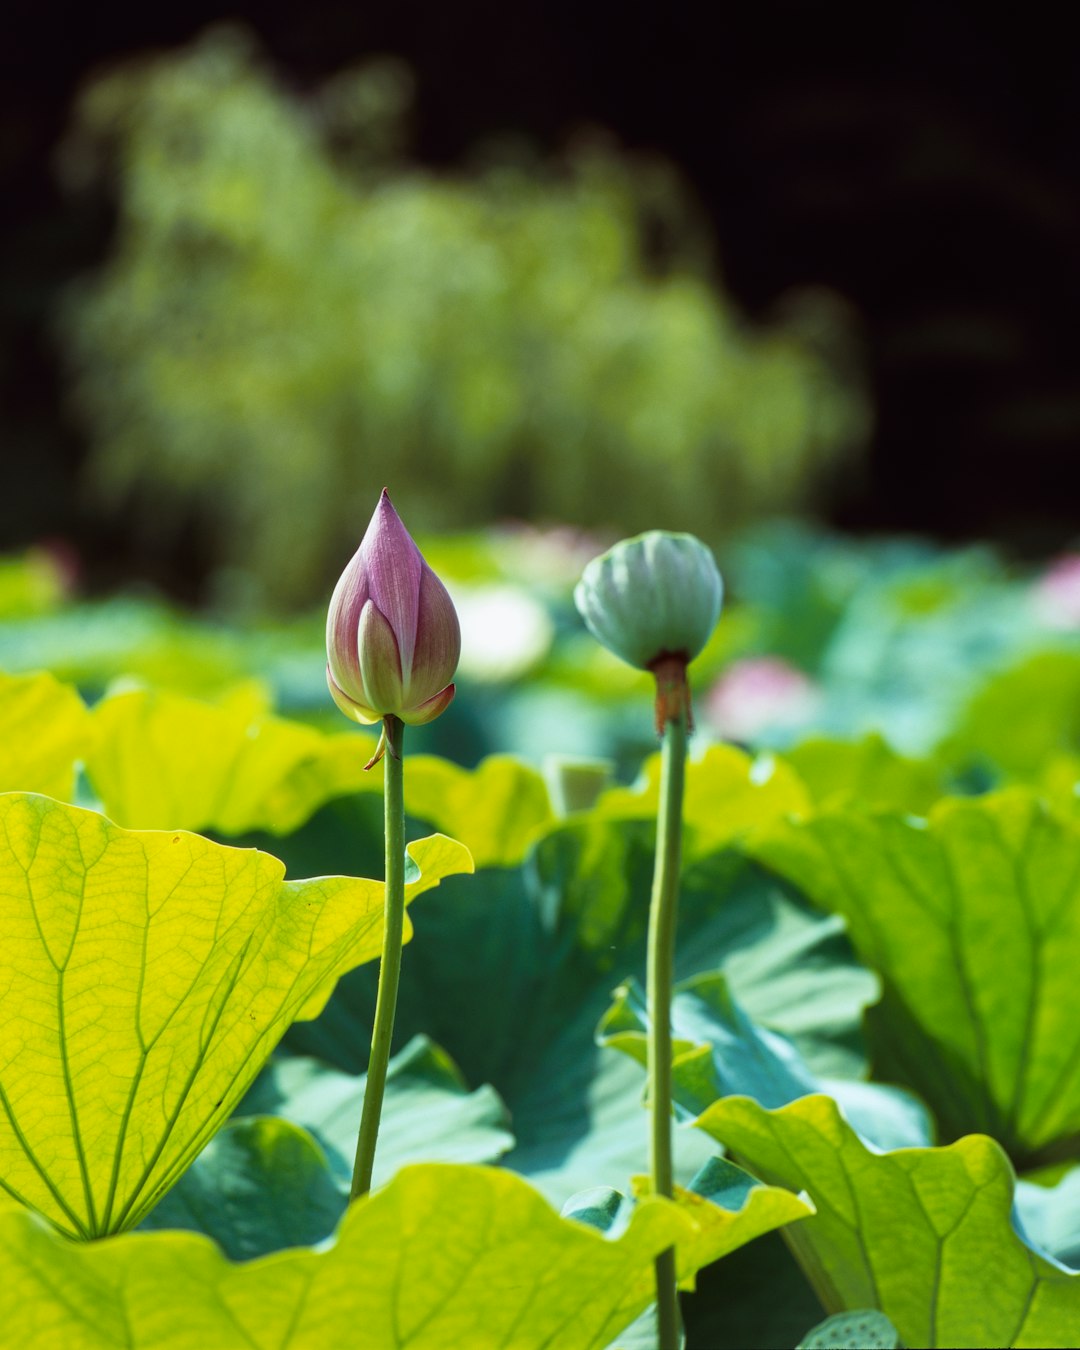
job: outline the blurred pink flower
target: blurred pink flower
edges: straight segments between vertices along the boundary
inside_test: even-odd
[[[1033,586],[1032,595],[1036,611],[1044,623],[1051,627],[1061,629],[1071,629],[1080,627],[1080,553],[1064,554],[1050,565]]]
[[[764,731],[797,727],[814,716],[820,702],[820,693],[814,681],[780,657],[762,656],[745,658],[732,663],[714,683],[705,698],[703,720],[723,738],[752,744]]]

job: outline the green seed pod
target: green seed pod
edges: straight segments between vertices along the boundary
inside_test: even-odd
[[[629,665],[652,671],[660,661],[672,659],[687,665],[701,652],[717,624],[722,602],[722,580],[711,550],[691,534],[651,531],[619,543],[587,565],[573,595],[576,605],[592,635]]]

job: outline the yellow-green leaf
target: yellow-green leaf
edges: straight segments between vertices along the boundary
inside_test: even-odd
[[[696,1198],[687,1209],[657,1197],[638,1202],[617,1241],[555,1213],[538,1193],[513,1173],[471,1166],[427,1164],[404,1168],[386,1188],[351,1206],[328,1250],[294,1249],[239,1265],[230,1263],[208,1239],[189,1233],[130,1234],[87,1245],[69,1243],[15,1208],[0,1209],[0,1321],[10,1342],[24,1350],[115,1350],[189,1350],[193,1347],[322,1350],[359,1344],[390,1350],[601,1350],[642,1312],[654,1296],[653,1258],[669,1245],[687,1253],[680,1266],[687,1277],[702,1255],[717,1248],[716,1232],[739,1219]],[[791,1197],[792,1218],[807,1210]]]
[[[331,736],[295,721],[269,715],[243,694],[216,704],[168,691],[135,689],[106,698],[92,710],[97,737],[86,771],[107,815],[128,828],[210,830],[230,837],[257,830],[285,836],[300,827],[318,808],[334,798],[357,792],[382,792],[382,768],[363,769],[375,748],[375,736],[353,732]],[[520,862],[531,839],[554,817],[542,775],[527,765],[504,755],[487,758],[474,770],[466,770],[435,756],[409,756],[405,776],[405,803],[408,813],[463,841],[479,866],[512,866]]]
[[[409,814],[449,832],[468,846],[478,867],[514,866],[521,862],[533,838],[554,819],[548,791],[541,775],[528,765],[509,756],[489,756],[473,770],[466,770],[446,760],[431,756],[415,756],[408,759],[404,779],[405,806]]]
[[[1080,1030],[1075,997],[1080,951],[1080,822],[1056,816],[1030,791],[1014,789],[980,799],[943,799],[924,821],[893,813],[828,812],[804,823],[774,822],[751,843],[756,856],[825,907],[844,916],[856,951],[883,976],[884,997],[866,1016],[878,1075],[916,1088],[933,1109],[946,1139],[977,1129],[998,1139],[1015,1159],[1031,1165],[1074,1143],[1080,1131]]]
[[[20,791],[37,792],[67,800],[73,795],[75,763],[86,754],[89,742],[89,717],[81,698],[75,690],[46,673],[13,676],[0,672],[0,791]]]
[[[732,746],[720,745],[709,747],[702,759],[687,764],[683,819],[692,834],[691,852],[703,854],[725,845],[750,828],[789,814],[808,814],[813,806],[806,788],[792,768],[770,756],[752,757]],[[608,818],[655,818],[659,799],[660,755],[654,755],[644,764],[644,785],[633,788],[614,788],[602,794],[594,811]]]
[[[958,761],[990,762],[1014,778],[1030,781],[1037,778],[1044,762],[1055,753],[1075,753],[1080,746],[1080,651],[1051,649],[1024,656],[1018,663],[989,677],[971,700],[944,749]]]
[[[0,795],[0,1187],[77,1236],[99,1235],[131,1228],[177,1178],[230,1113],[291,1021],[319,1013],[341,973],[378,955],[381,946],[383,886],[379,881],[338,877],[286,882],[280,861],[256,850],[229,849],[184,832],[128,832],[93,813],[30,794]],[[407,901],[451,873],[472,870],[467,849],[437,835],[409,848],[420,874],[406,888]]]
[[[894,809],[924,814],[943,794],[945,789],[943,766],[932,760],[916,760],[897,754],[880,735],[871,734],[856,742],[825,738],[811,738],[784,752],[783,760],[795,770],[808,789],[818,810],[856,805],[863,809]]]
[[[782,1187],[765,1184],[725,1158],[715,1157],[695,1176],[692,1188],[674,1186],[675,1196],[681,1209],[695,1220],[695,1231],[678,1246],[678,1278],[683,1288],[694,1290],[696,1272],[763,1234],[812,1215],[815,1211],[806,1198]],[[634,1191],[638,1196],[651,1194],[651,1180],[644,1175],[633,1178]]]
[[[770,1183],[808,1191],[818,1213],[788,1229],[785,1234],[828,1312],[876,1307],[894,1323],[906,1345],[932,1347],[982,1346],[1073,1347],[1080,1322],[1080,1276],[1039,1255],[1021,1239],[1012,1223],[1015,1178],[1007,1157],[995,1140],[972,1134],[945,1148],[906,1148],[883,1153],[867,1148],[830,1098],[811,1095],[769,1111],[750,1098],[732,1095],[716,1102],[695,1122]]]
[[[215,704],[171,692],[136,689],[106,698],[92,710],[98,738],[87,765],[87,773],[107,815],[129,828],[209,830],[235,836],[254,830],[286,835],[300,826],[322,803],[349,792],[380,789],[381,780],[364,774],[363,766],[375,748],[375,738],[359,734],[326,735],[299,723],[267,715],[253,708],[248,698]]]

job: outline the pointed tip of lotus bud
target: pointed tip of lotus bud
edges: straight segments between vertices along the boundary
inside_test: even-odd
[[[385,487],[361,544],[336,586],[328,614],[327,633],[330,688],[336,703],[352,720],[369,722],[392,715],[411,725],[432,720],[453,699],[452,681],[460,653],[460,627],[450,595],[423,558],[393,506]]]
[[[640,669],[650,670],[663,658],[678,658],[688,664],[700,653],[715,628],[720,613],[723,591],[722,580],[711,550],[693,535],[660,531],[652,531],[620,542],[588,564],[574,592],[575,603],[592,635],[621,659]]]

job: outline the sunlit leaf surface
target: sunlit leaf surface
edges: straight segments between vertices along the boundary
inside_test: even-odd
[[[946,801],[932,811],[928,822],[890,814],[837,813],[798,824],[771,825],[754,846],[755,854],[821,904],[845,917],[857,951],[884,979],[883,1001],[868,1013],[879,1076],[911,1085],[926,1098],[949,1139],[976,1129],[997,1138],[1015,1158],[1029,1162],[1050,1147],[1074,1146],[1080,1131],[1080,1025],[1075,1002],[1080,951],[1080,823],[1055,817],[1031,794],[1017,790],[982,799]]]
[[[1053,755],[1080,751],[1080,652],[1073,650],[1050,650],[1032,654],[986,680],[968,704],[949,739],[949,751],[956,757],[986,761],[1012,776],[1030,781]]]
[[[329,1237],[346,1208],[366,1081],[303,1057],[282,1056],[271,1062],[238,1107],[238,1114],[224,1126],[142,1224],[143,1229],[183,1228],[208,1234],[234,1259],[246,1259],[288,1247],[315,1243]],[[489,1085],[469,1093],[446,1053],[423,1037],[416,1037],[389,1065],[374,1172],[374,1187],[382,1186],[404,1166],[418,1162],[485,1162],[495,1160],[514,1144],[505,1107]]]
[[[10,675],[0,672],[0,791],[38,792],[68,801],[73,794],[75,763],[86,754],[90,741],[89,717],[82,700],[74,689],[61,683],[50,674]]]
[[[752,757],[734,747],[719,745],[710,747],[701,760],[692,760],[687,766],[684,807],[688,849],[696,853],[707,852],[729,842],[749,828],[790,813],[806,814],[811,808],[811,798],[804,784],[791,769],[771,756]],[[600,797],[595,814],[616,819],[655,819],[659,797],[660,755],[653,755],[644,766],[642,784],[634,788],[612,788]]]
[[[179,1175],[229,1114],[291,1021],[319,1013],[341,973],[377,955],[381,946],[383,883],[337,876],[286,883],[281,862],[257,851],[228,849],[184,832],[125,832],[98,815],[36,796],[13,793],[0,798],[0,1184],[8,1193],[39,1210],[65,1231],[87,1237],[132,1227]],[[462,846],[439,835],[411,846],[418,873],[407,887],[407,899],[472,864]]]
[[[678,1205],[652,1197],[637,1203],[614,1241],[583,1224],[562,1218],[529,1185],[509,1172],[429,1163],[406,1169],[387,1187],[349,1208],[334,1245],[325,1251],[293,1250],[235,1266],[207,1238],[187,1233],[130,1234],[87,1245],[70,1243],[21,1209],[0,1207],[0,1246],[6,1274],[0,1285],[0,1320],[11,1343],[33,1350],[62,1345],[68,1350],[189,1350],[193,1345],[311,1350],[356,1344],[357,1335],[380,1350],[595,1350],[599,1350],[644,1310],[654,1293],[653,1257],[672,1243],[682,1252],[681,1273],[689,1279],[702,1255],[747,1238],[735,1235],[806,1214],[802,1201],[754,1187],[745,1213],[712,1208],[698,1196]]]
[[[944,776],[941,767],[933,761],[908,758],[895,752],[881,736],[874,735],[858,740],[848,741],[819,738],[808,739],[783,754],[783,761],[793,768],[809,791],[817,810],[856,805],[864,809],[891,809],[924,814],[944,793]]]
[[[277,835],[291,833],[327,800],[350,791],[378,789],[379,781],[364,777],[363,766],[375,747],[375,737],[358,734],[326,735],[293,721],[259,714],[243,703],[214,704],[171,692],[137,689],[106,698],[92,712],[99,738],[86,770],[107,815],[129,828],[212,830],[230,837],[258,829]]]
[[[710,1106],[697,1123],[769,1183],[807,1190],[818,1212],[786,1233],[829,1312],[874,1307],[887,1314],[907,1345],[933,1347],[981,1346],[1066,1347],[1075,1345],[1080,1316],[1080,1277],[1036,1253],[1020,1237],[1011,1220],[1015,1179],[1007,1157],[992,1139],[971,1135],[945,1148],[918,1148],[879,1153],[869,1150],[828,1097],[809,1096],[772,1111],[745,1097],[728,1097]]]
[[[491,756],[481,762],[475,770],[466,770],[435,756],[411,756],[405,771],[405,801],[407,813],[454,835],[469,847],[477,867],[513,866],[523,861],[527,848],[540,830],[554,819],[548,792],[541,775],[526,764],[507,756]]]
[[[697,1272],[762,1235],[814,1213],[807,1200],[782,1187],[769,1187],[724,1157],[711,1156],[686,1187],[675,1185],[675,1198],[680,1208],[695,1220],[696,1230],[678,1245],[677,1272],[681,1288],[694,1291]],[[633,1213],[633,1203],[612,1188],[598,1187],[576,1194],[563,1206],[562,1213],[613,1237],[623,1230]],[[629,1331],[631,1335],[619,1338],[619,1345],[648,1344],[643,1333],[651,1326],[655,1340],[654,1303]],[[633,1193],[639,1197],[652,1194],[650,1178],[643,1176],[633,1177]],[[644,1294],[651,1302],[655,1297],[655,1279],[646,1278]]]
[[[352,732],[328,735],[297,722],[268,715],[242,698],[215,704],[165,691],[132,690],[104,699],[92,712],[98,740],[87,767],[90,779],[107,815],[129,828],[210,830],[231,838],[258,830],[277,837],[292,833],[331,799],[356,792],[381,792],[383,767],[363,768],[375,748],[375,736]],[[508,756],[492,756],[470,771],[434,756],[409,756],[405,778],[406,812],[465,842],[479,867],[520,863],[530,840],[553,816],[542,775]]]

